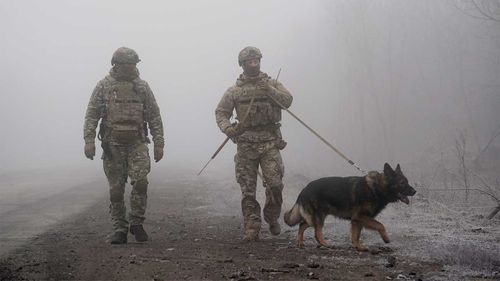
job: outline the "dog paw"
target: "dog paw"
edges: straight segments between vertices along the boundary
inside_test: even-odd
[[[333,246],[326,243],[321,243],[317,245],[317,248],[322,248],[320,247],[329,248],[333,248]]]
[[[362,252],[367,252],[369,250],[366,246],[362,245],[357,245],[359,246],[355,246],[356,250]]]
[[[383,231],[382,232],[381,230],[380,235],[382,239],[385,243],[390,243],[390,240],[388,235],[387,232]]]

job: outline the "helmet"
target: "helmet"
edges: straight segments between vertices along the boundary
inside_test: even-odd
[[[139,62],[140,62],[140,60],[137,53],[133,50],[129,48],[125,47],[120,47],[114,52],[112,57],[111,62],[112,65],[119,64],[135,64]]]
[[[258,48],[250,46],[248,46],[241,50],[238,57],[238,62],[240,66],[242,66],[244,61],[255,58],[261,59],[262,58],[262,54],[260,50]]]

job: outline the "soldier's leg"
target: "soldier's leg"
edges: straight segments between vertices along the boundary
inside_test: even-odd
[[[282,159],[279,150],[273,146],[272,148],[265,152],[262,156],[260,163],[262,170],[264,179],[266,183],[266,200],[263,212],[265,221],[269,224],[270,230],[273,235],[278,235],[281,230],[278,221],[281,211],[282,201],[282,195],[283,185],[282,180],[284,169]]]
[[[127,176],[127,164],[126,159],[121,147],[110,146],[111,157],[104,155],[103,162],[104,171],[108,180],[110,191],[110,212],[115,232],[122,232],[126,234],[128,231],[128,222],[126,218],[126,208],[124,202],[124,193]]]
[[[128,159],[129,166],[128,173],[132,187],[130,198],[130,206],[129,219],[131,225],[139,225],[143,223],[145,219],[145,214],[147,203],[147,193],[148,183],[147,176],[150,171],[150,160],[148,148],[146,144],[140,144],[131,148],[129,152]]]
[[[258,239],[258,235],[261,227],[261,217],[260,215],[261,211],[260,206],[256,199],[256,186],[258,163],[258,157],[256,160],[256,152],[252,149],[251,145],[243,144],[238,144],[238,151],[235,157],[235,166],[237,182],[240,184],[242,195],[241,205],[244,222],[244,234],[245,232],[244,240],[251,241]]]
[[[128,159],[129,167],[128,172],[132,187],[130,198],[130,210],[129,214],[130,226],[130,231],[135,237],[136,241],[140,242],[144,242],[148,240],[148,236],[142,225],[145,219],[145,214],[147,203],[147,192],[148,184],[147,175],[150,171],[150,161],[149,152],[146,144],[144,143],[130,148]]]

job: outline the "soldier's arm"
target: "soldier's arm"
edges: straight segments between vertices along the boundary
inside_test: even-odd
[[[90,99],[86,112],[84,124],[83,132],[85,143],[94,143],[96,135],[96,130],[98,123],[102,116],[105,107],[104,102],[101,83],[99,82],[95,88]]]
[[[216,122],[218,126],[222,132],[225,132],[227,128],[231,126],[230,119],[233,113],[235,106],[232,93],[233,91],[233,87],[230,87],[225,93],[221,99],[215,111]]]
[[[145,83],[146,93],[146,104],[145,102],[146,110],[146,116],[145,121],[148,122],[149,129],[154,143],[154,146],[163,147],[165,143],[164,138],[164,133],[162,120],[159,107],[155,99],[154,95],[152,91],[147,83]]]
[[[274,78],[270,81],[271,85],[271,89],[272,89],[269,93],[270,96],[275,99],[283,106],[286,108],[288,108],[291,106],[293,98],[289,91],[283,86],[283,84],[278,81],[277,82]]]

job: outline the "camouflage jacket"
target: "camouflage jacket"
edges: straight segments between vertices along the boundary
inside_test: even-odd
[[[91,96],[86,112],[84,124],[84,137],[85,143],[90,143],[95,141],[96,134],[96,130],[99,120],[106,125],[106,109],[109,98],[108,96],[107,98],[104,90],[117,81],[110,74],[102,80],[98,82]],[[144,121],[147,122],[155,146],[164,146],[164,139],[163,126],[159,108],[156,102],[154,95],[147,82],[139,78],[136,78],[130,82],[135,84],[136,91],[144,94]]]
[[[235,139],[238,142],[258,142],[274,140],[282,137],[279,130],[281,118],[281,107],[276,104],[270,97],[274,98],[283,106],[287,108],[291,105],[293,98],[287,89],[278,81],[270,78],[267,74],[261,72],[258,77],[254,78],[241,74],[234,85],[227,90],[220,101],[215,111],[216,121],[222,132],[225,132],[227,128],[231,126],[231,118],[235,109],[236,113],[236,118],[244,129],[243,133]],[[271,86],[269,91],[265,92],[257,88],[257,81],[263,80]]]

